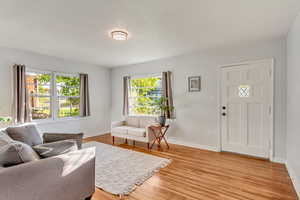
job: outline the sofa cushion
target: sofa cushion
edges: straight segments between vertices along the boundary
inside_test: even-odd
[[[144,128],[152,124],[158,123],[156,122],[156,118],[154,117],[140,117],[139,121],[140,120],[139,126],[140,128]]]
[[[125,124],[128,126],[133,127],[137,127],[138,129],[139,125],[139,117],[127,117],[125,121]]]
[[[42,144],[34,146],[33,145],[33,149],[43,158],[46,158],[63,154],[78,150],[78,146],[77,145],[76,140],[64,140],[60,141],[49,143]]]
[[[34,150],[28,145],[24,143],[16,141],[12,141],[14,142],[7,143],[6,145],[0,146],[0,165],[6,167],[13,166],[11,165],[16,165],[28,162],[39,160],[40,158]]]
[[[122,134],[127,134],[128,133],[128,129],[132,127],[126,126],[119,126],[121,127],[116,127],[112,128],[111,132],[113,133]]]
[[[142,137],[146,137],[146,132],[145,128],[129,128],[128,131],[128,135]]]
[[[14,140],[15,140],[28,144],[29,146],[33,146],[38,145],[43,143],[43,140],[35,125],[23,125],[25,126],[11,127],[7,128],[6,130],[9,136]]]

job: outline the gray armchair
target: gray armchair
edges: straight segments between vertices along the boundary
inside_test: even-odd
[[[11,200],[77,200],[90,199],[95,190],[95,150],[93,149],[86,149],[72,152],[54,157],[26,163],[6,168],[0,168],[0,199]]]
[[[19,127],[11,127],[4,130],[0,131],[0,199],[13,200],[77,200],[90,199],[95,190],[95,148],[85,149],[81,149],[83,133],[73,134],[45,133],[42,138],[35,125],[27,125]]]

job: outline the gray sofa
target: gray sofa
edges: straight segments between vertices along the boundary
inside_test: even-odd
[[[0,130],[0,199],[11,200],[79,200],[90,199],[95,190],[95,148],[81,149],[82,134],[65,134],[49,133],[45,134],[43,138],[36,134],[36,127],[30,125],[19,128],[9,128],[5,130]],[[76,150],[72,144],[76,145]],[[59,151],[54,149],[58,147]]]

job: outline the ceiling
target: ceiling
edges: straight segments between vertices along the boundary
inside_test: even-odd
[[[43,0],[0,0],[0,46],[3,46],[36,52],[42,54],[86,62],[108,67],[112,67],[138,63],[187,53],[193,51],[240,43],[281,37],[285,36],[300,7],[300,0]],[[114,41],[109,36],[109,32],[117,28],[128,30],[130,34],[128,41]]]

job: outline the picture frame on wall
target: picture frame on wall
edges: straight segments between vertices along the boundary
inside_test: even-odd
[[[201,90],[201,76],[191,76],[189,77],[188,78],[188,91],[191,92],[200,92]]]

